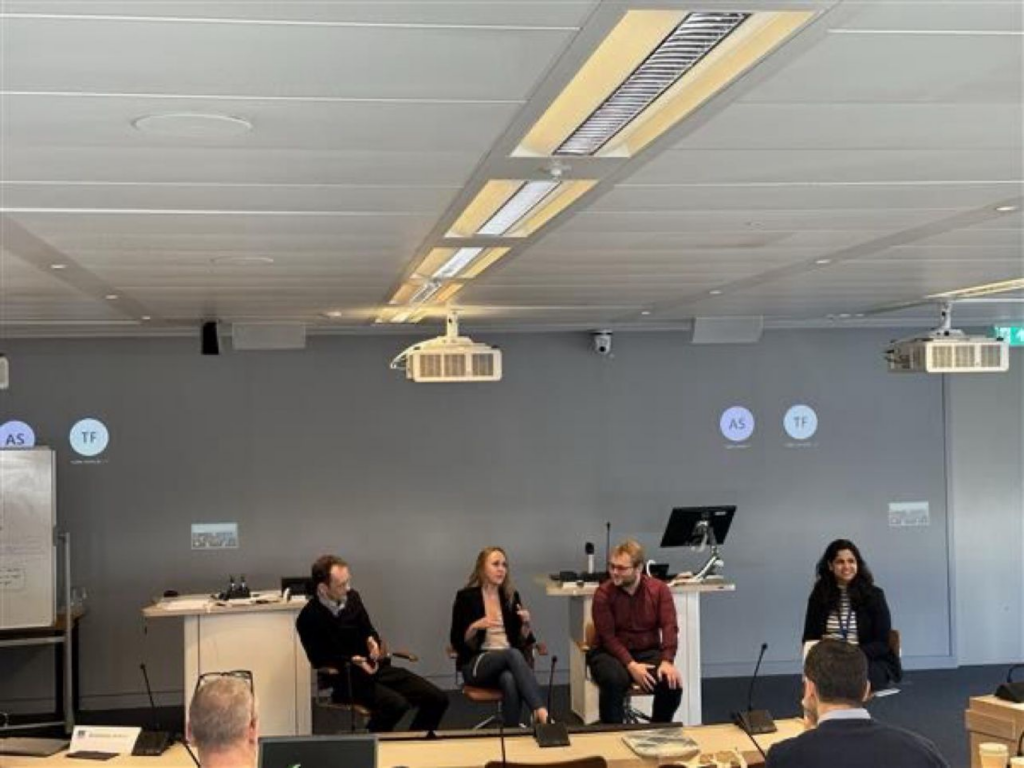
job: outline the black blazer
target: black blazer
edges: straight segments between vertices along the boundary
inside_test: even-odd
[[[855,720],[831,720],[796,737],[775,744],[767,753],[766,768],[949,768],[949,764],[940,754],[933,743],[909,731],[881,724],[869,719]]]
[[[453,606],[450,633],[450,642],[457,654],[457,665],[460,669],[479,652],[486,636],[486,630],[479,630],[471,640],[467,642],[466,633],[470,625],[486,615],[481,587],[466,587],[457,593]],[[523,624],[516,610],[521,604],[519,593],[515,591],[511,605],[501,600],[501,612],[506,633],[511,646],[525,653],[536,641],[531,633],[524,638],[522,632]]]
[[[889,648],[889,634],[892,628],[890,614],[883,590],[875,586],[871,586],[862,600],[851,600],[857,622],[858,644],[869,660],[883,660],[898,667],[899,661]],[[819,597],[818,590],[813,590],[808,600],[802,641],[819,640],[825,635],[828,616],[831,608],[826,602],[823,595]]]

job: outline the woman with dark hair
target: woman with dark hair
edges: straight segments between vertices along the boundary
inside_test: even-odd
[[[502,714],[505,726],[518,726],[522,702],[527,704],[536,723],[548,722],[548,714],[540,688],[526,657],[535,641],[531,630],[530,617],[511,581],[507,556],[500,547],[487,547],[479,553],[466,587],[457,593],[452,612],[450,642],[457,655],[457,664],[467,685],[500,688],[503,694]]]
[[[856,545],[849,540],[837,539],[829,544],[816,567],[816,580],[808,601],[803,638],[803,642],[827,639],[836,639],[859,646],[868,659],[871,689],[876,692],[901,679],[902,672],[898,655],[890,648],[889,639],[891,628],[890,612],[883,591],[875,585],[873,576]]]

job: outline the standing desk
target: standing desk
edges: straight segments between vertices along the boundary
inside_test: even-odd
[[[307,604],[305,598],[261,604],[234,602],[227,604],[219,603],[204,595],[191,595],[160,601],[143,609],[142,614],[148,620],[178,618],[183,619],[184,649],[184,688],[186,717],[198,677],[203,673],[241,669],[251,670],[260,712],[260,733],[266,736],[302,735],[311,733],[311,669],[295,629],[296,614]],[[263,594],[276,596],[275,592]]]

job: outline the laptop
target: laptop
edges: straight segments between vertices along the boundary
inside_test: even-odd
[[[347,768],[377,768],[377,737],[373,734],[356,734],[351,735],[267,737],[259,739],[259,768]]]

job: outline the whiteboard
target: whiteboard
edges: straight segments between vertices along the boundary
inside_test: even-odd
[[[22,450],[0,450],[0,629],[49,626],[55,622],[55,599],[56,591],[54,531],[56,522],[55,505],[55,467],[54,452],[46,447]]]

